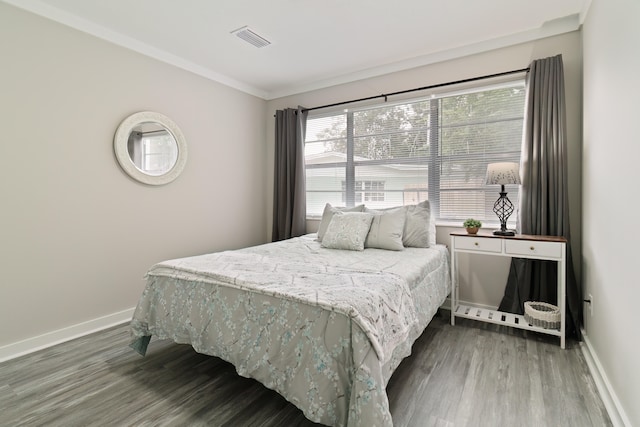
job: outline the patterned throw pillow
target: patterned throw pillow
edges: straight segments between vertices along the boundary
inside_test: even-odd
[[[361,212],[365,209],[363,204],[355,206],[350,208],[342,207],[333,207],[330,203],[326,203],[323,213],[321,221],[318,228],[317,235],[317,240],[321,242],[323,238],[329,224],[333,216],[337,212]]]
[[[360,251],[364,250],[364,244],[373,219],[373,214],[361,212],[335,212],[322,239],[321,246],[327,248],[334,249],[355,250]]]

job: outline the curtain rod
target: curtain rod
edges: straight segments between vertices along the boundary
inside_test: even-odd
[[[413,92],[442,87],[486,79],[524,72],[529,72],[529,67],[523,69],[513,70],[499,73],[464,79],[450,82],[435,84],[427,86],[378,95],[341,102],[308,108],[301,110],[304,112],[331,107],[353,103],[375,99],[380,98],[385,98],[385,103],[388,97]]]

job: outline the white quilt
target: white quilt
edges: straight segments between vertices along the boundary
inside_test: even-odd
[[[287,246],[287,251],[273,251],[265,254],[257,248],[239,251],[229,251],[167,261],[156,265],[148,272],[148,276],[162,276],[194,281],[225,284],[236,288],[320,307],[343,314],[354,320],[366,333],[380,360],[384,363],[398,344],[406,339],[417,318],[408,281],[395,273],[380,271],[364,270],[365,266],[345,267],[337,266],[344,257],[344,251],[321,250],[327,254],[324,263],[318,263],[317,259],[312,263],[303,256],[315,245],[312,241],[308,247],[303,240],[301,245],[295,246],[291,242],[279,243],[278,246]],[[374,252],[378,256],[368,260],[378,265],[386,265],[387,251]]]
[[[302,410],[310,420],[328,425],[354,427],[393,426],[385,388],[390,377],[403,358],[411,354],[411,348],[450,291],[448,251],[442,244],[431,248],[407,248],[401,252],[367,248],[361,252],[322,248],[313,234],[284,241],[238,250],[167,261],[154,266],[148,271],[147,284],[131,321],[132,347],[144,355],[151,337],[189,344],[198,352],[219,357],[232,363],[240,375],[254,378],[279,393]]]

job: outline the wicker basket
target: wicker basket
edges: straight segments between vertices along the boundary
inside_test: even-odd
[[[524,315],[525,319],[529,324],[547,329],[560,329],[561,321],[560,311],[558,307],[544,302],[528,301],[524,303]]]

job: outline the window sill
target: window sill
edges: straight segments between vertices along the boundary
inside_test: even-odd
[[[436,220],[436,227],[441,227],[456,228],[463,229],[462,220],[458,221]],[[483,222],[483,226],[480,228],[491,229],[500,229],[500,223],[496,222]],[[321,221],[322,216],[309,216],[305,219],[308,221]],[[515,229],[516,225],[515,223],[508,223],[507,226],[508,229]]]

